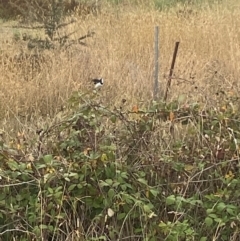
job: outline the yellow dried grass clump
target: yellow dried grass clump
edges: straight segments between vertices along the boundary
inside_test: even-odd
[[[152,99],[154,68],[154,27],[158,25],[160,29],[160,97],[163,96],[175,42],[180,40],[180,45],[169,98],[173,98],[181,94],[186,94],[187,98],[212,103],[218,90],[239,92],[238,78],[240,71],[239,63],[240,57],[240,51],[239,47],[240,33],[239,27],[240,19],[238,12],[223,5],[218,5],[214,8],[198,9],[191,11],[184,11],[179,7],[166,13],[157,11],[151,8],[131,7],[124,6],[114,7],[103,7],[100,15],[96,16],[90,15],[83,19],[77,17],[77,22],[69,27],[69,31],[78,30],[72,37],[77,37],[85,34],[90,31],[95,31],[94,37],[85,40],[87,47],[81,45],[73,47],[63,51],[59,50],[49,50],[42,53],[27,50],[25,42],[13,40],[14,31],[1,38],[0,65],[0,95],[1,99],[0,108],[0,118],[5,122],[11,118],[22,116],[27,119],[38,116],[55,115],[74,90],[82,89],[84,91],[89,85],[89,79],[100,76],[105,79],[105,85],[100,93],[103,104],[115,106],[124,98],[130,106],[138,104],[142,101],[146,103]],[[19,29],[20,36],[24,33],[25,29]],[[34,60],[33,54],[40,57]]]

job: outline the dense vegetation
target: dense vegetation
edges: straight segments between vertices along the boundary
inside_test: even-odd
[[[187,107],[182,105],[182,100],[169,103],[153,102],[149,109],[139,109],[136,105],[132,111],[124,110],[124,99],[118,108],[110,109],[100,103],[98,93],[82,94],[76,92],[69,101],[68,112],[63,111],[54,122],[45,129],[38,130],[34,138],[28,139],[25,133],[21,133],[7,145],[2,138],[0,155],[1,170],[0,219],[2,240],[64,240],[215,240],[237,240],[239,236],[239,174],[239,111],[237,102],[225,102],[226,106],[220,110],[210,109],[204,110],[197,104],[190,103]],[[177,128],[185,129],[185,138]]]
[[[52,6],[38,23],[37,33],[33,24],[31,32],[14,31],[12,37],[4,37],[0,53],[0,66],[2,74],[0,78],[0,118],[1,122],[0,137],[0,240],[90,240],[139,240],[150,241],[211,240],[236,241],[240,239],[239,174],[240,111],[237,78],[239,73],[235,63],[239,55],[233,43],[238,37],[238,30],[232,26],[232,18],[238,23],[239,17],[225,10],[221,13],[209,8],[205,11],[190,4],[173,10],[166,14],[155,10],[156,4],[164,1],[154,1],[154,9],[142,9],[144,2],[140,1],[135,10],[132,4],[126,5],[128,1],[117,1],[104,9],[93,11],[69,21],[63,10],[64,4],[57,5],[52,1]],[[150,57],[152,53],[148,46],[154,42],[147,30],[160,20],[166,24],[161,26],[161,51],[161,72],[168,67],[172,52],[164,46],[172,46],[178,35],[181,39],[181,49],[168,98],[164,102],[161,93],[164,89],[164,73],[160,76],[162,84],[158,99],[151,100],[153,63]],[[101,90],[95,91],[83,80],[100,73],[108,78]],[[84,26],[90,23],[99,29],[86,28],[78,34],[79,22]],[[222,33],[227,29],[231,35],[230,41],[224,40]],[[192,29],[197,29],[198,38],[191,42]],[[211,31],[220,23],[224,23],[215,31]],[[230,45],[232,51],[222,51]],[[201,40],[205,49],[201,48]]]

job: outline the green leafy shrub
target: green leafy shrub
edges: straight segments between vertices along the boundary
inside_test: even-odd
[[[140,240],[222,240],[238,240],[239,212],[238,200],[239,194],[238,142],[239,138],[238,124],[239,120],[237,100],[229,99],[220,104],[219,108],[202,109],[200,104],[190,104],[182,106],[180,99],[169,103],[154,102],[147,108],[136,106],[127,111],[123,105],[112,109],[99,103],[98,95],[94,93],[81,94],[77,92],[72,95],[67,108],[58,122],[42,130],[38,130],[36,136],[28,140],[22,132],[9,144],[3,139],[0,144],[0,175],[1,179],[0,210],[0,232],[3,240],[71,240],[110,240],[125,239],[129,240],[133,237]],[[176,130],[181,127],[181,132]]]

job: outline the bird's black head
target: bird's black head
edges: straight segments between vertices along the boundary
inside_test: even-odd
[[[93,83],[95,84],[99,84],[103,85],[104,80],[102,79],[104,78],[95,78],[97,79],[92,79]]]
[[[102,86],[104,81],[103,78],[95,78],[97,79],[92,79],[93,82],[95,86],[95,88],[98,88]]]

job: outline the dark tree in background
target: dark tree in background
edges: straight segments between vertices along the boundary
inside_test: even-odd
[[[96,7],[96,1],[65,0],[9,0],[0,0],[0,18],[5,19],[14,19],[19,18],[23,20],[42,22],[50,13],[48,12],[58,8],[61,9],[62,13],[66,15],[76,11],[82,12],[82,10],[86,11],[90,11]]]

